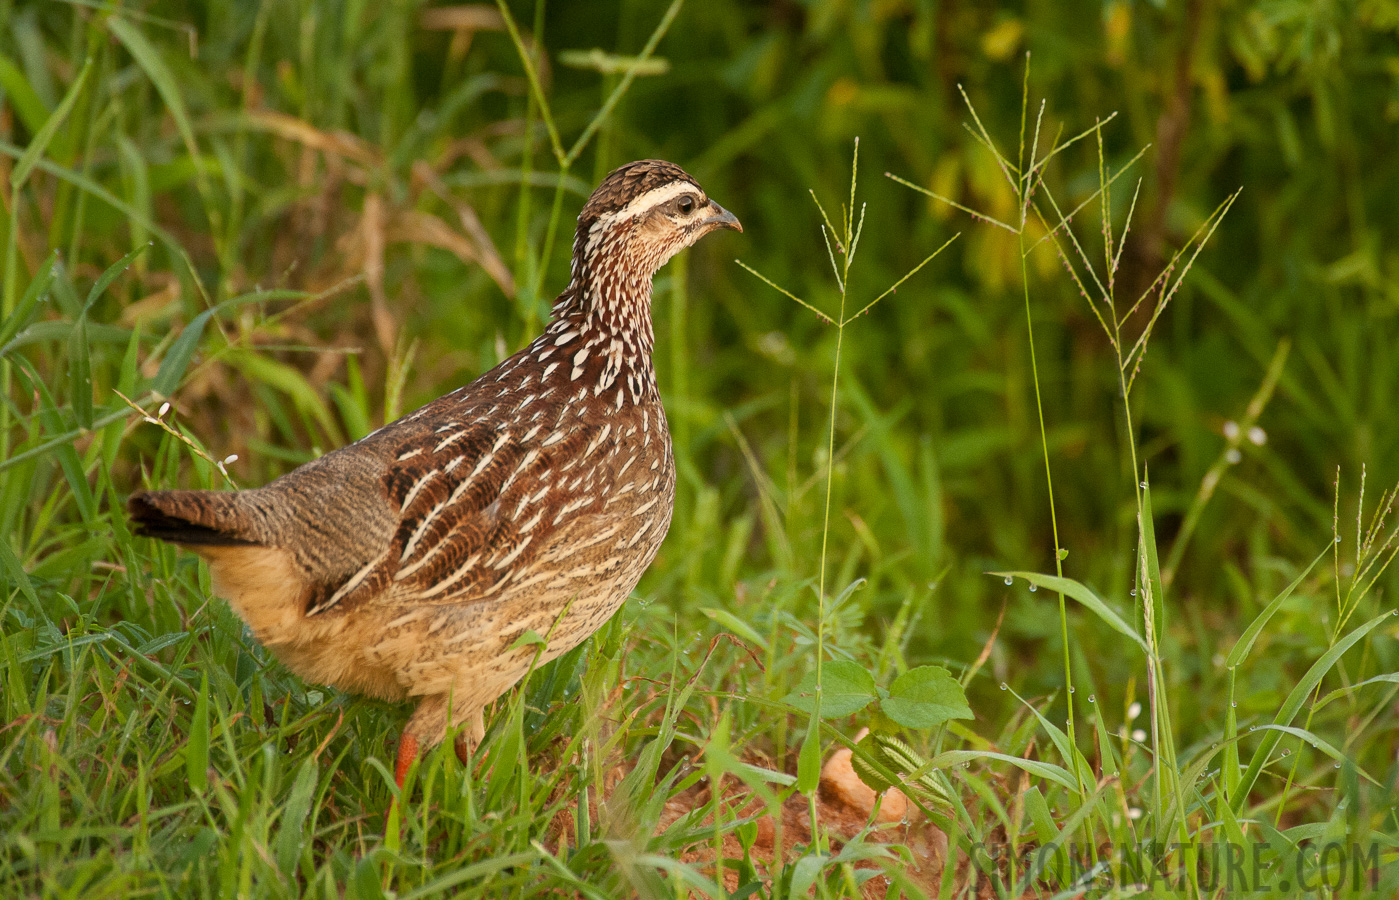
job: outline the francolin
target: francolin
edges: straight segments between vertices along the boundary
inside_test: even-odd
[[[304,680],[389,700],[418,699],[399,741],[395,770],[399,786],[418,751],[442,742],[449,725],[462,725],[455,748],[463,761],[484,735],[483,709],[527,673],[537,648],[512,646],[528,630],[550,635],[541,663],[580,644],[620,608],[656,554],[672,518],[675,477],[669,431],[655,380],[650,312],[653,274],[670,258],[716,228],[742,229],[736,217],[712,201],[688,173],[668,162],[647,159],[611,171],[586,203],[578,219],[570,283],[554,303],[552,321],[532,343],[473,382],[343,448],[306,464],[262,488],[238,491],[142,491],[131,496],[127,507],[139,533],[187,547],[208,561],[216,593],[226,598],[262,644]]]

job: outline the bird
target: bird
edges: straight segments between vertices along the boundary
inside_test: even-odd
[[[181,546],[207,561],[213,586],[274,656],[305,681],[389,701],[417,701],[396,745],[395,780],[400,789],[413,760],[458,728],[454,749],[464,764],[485,735],[483,710],[531,669],[579,645],[618,611],[654,558],[670,525],[676,484],[671,439],[654,372],[651,303],[654,274],[677,253],[717,229],[743,230],[738,218],[709,198],[696,180],[675,164],[650,158],[619,167],[605,177],[581,209],[573,243],[570,280],[553,305],[549,323],[531,343],[475,380],[356,441],[301,466],[262,487],[243,490],[139,490],[127,499],[135,533]],[[525,639],[529,633],[548,636],[544,650]]]

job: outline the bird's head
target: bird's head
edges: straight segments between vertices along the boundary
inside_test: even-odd
[[[574,276],[586,271],[596,277],[602,268],[624,268],[618,274],[650,278],[669,258],[719,227],[742,231],[738,218],[708,198],[696,181],[677,165],[659,160],[640,160],[613,170],[594,191],[580,214],[574,246]]]

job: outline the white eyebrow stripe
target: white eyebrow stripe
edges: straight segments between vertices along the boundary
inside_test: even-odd
[[[681,180],[648,191],[632,200],[622,209],[615,214],[616,219],[624,219],[634,216],[686,193],[694,194],[699,202],[704,202],[703,194],[697,186],[687,181]]]

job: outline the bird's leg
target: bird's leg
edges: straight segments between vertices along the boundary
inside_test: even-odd
[[[401,791],[408,771],[421,750],[440,742],[446,726],[446,701],[441,695],[424,696],[402,730],[397,749],[395,767],[395,781]]]
[[[439,694],[423,698],[405,726],[398,743],[395,766],[395,782],[401,791],[408,771],[424,746],[433,746],[440,742],[447,727],[447,699]],[[469,764],[470,754],[484,737],[483,710],[477,709],[462,717],[452,716],[463,725],[454,742],[456,754],[463,764]]]
[[[411,765],[418,756],[419,746],[419,739],[406,728],[398,741],[395,768],[395,781],[398,788],[402,790],[407,772]]]
[[[459,761],[464,765],[469,767],[471,754],[484,738],[484,728],[483,711],[479,709],[467,717],[464,727],[457,733],[454,743],[454,748]]]

